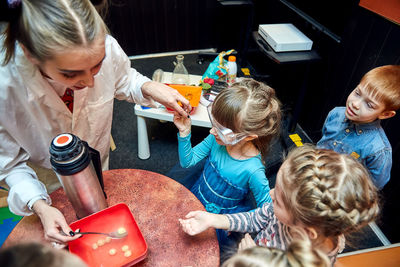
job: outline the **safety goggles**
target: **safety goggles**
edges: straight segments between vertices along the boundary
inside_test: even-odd
[[[236,144],[242,140],[247,136],[247,134],[241,133],[235,133],[230,129],[225,127],[220,124],[213,118],[212,113],[212,104],[211,104],[207,106],[207,111],[212,125],[215,129],[219,137],[224,144],[228,145],[232,145]]]

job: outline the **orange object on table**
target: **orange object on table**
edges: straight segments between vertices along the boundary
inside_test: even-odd
[[[202,87],[200,86],[183,85],[179,84],[169,84],[167,85],[175,89],[183,96],[189,101],[192,107],[196,107],[199,105],[202,89]]]
[[[135,169],[118,169],[103,172],[104,185],[109,207],[123,202],[128,206],[134,217],[148,246],[147,257],[134,266],[150,266],[154,267],[175,266],[219,266],[219,247],[215,229],[210,229],[196,236],[190,236],[183,232],[178,219],[183,218],[191,210],[205,210],[200,201],[185,187],[172,179],[160,174],[148,171]],[[27,240],[45,243],[43,229],[40,220],[36,215],[24,217],[16,226],[5,241],[2,247],[7,247]],[[65,216],[67,223],[71,223],[77,220],[74,210],[62,188],[60,188],[50,194],[54,207],[58,208]]]

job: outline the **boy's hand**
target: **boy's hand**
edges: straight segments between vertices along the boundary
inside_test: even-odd
[[[187,218],[185,219],[178,219],[181,224],[183,231],[190,235],[196,235],[206,230],[210,227],[208,223],[210,220],[210,215],[212,215],[207,212],[203,211],[193,211],[188,213],[185,217]]]
[[[191,121],[190,117],[186,116],[182,116],[179,114],[175,112],[174,115],[173,121],[179,131],[180,137],[185,137],[190,134],[191,130]]]

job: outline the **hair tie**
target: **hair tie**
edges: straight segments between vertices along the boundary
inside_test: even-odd
[[[13,9],[19,7],[21,4],[22,0],[7,0],[7,1],[9,8]]]

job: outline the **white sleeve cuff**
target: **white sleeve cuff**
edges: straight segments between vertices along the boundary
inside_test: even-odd
[[[45,200],[50,206],[51,202],[52,201],[47,201],[50,199],[44,195],[40,195],[40,196],[35,197],[28,202],[27,205],[28,209],[33,212],[32,208],[35,202],[42,199],[43,200]]]
[[[27,216],[32,215],[32,206],[38,199],[44,199],[50,206],[51,200],[49,196],[43,183],[38,180],[34,178],[29,179],[25,179],[14,185],[10,188],[8,199],[7,199],[10,211],[17,215],[23,216]]]

